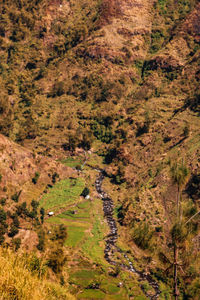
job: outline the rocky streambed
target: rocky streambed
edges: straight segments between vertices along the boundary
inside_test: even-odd
[[[161,293],[157,282],[153,279],[151,275],[140,271],[135,269],[127,254],[120,249],[116,244],[118,239],[118,231],[116,222],[113,216],[114,205],[113,201],[106,192],[102,189],[102,183],[106,174],[104,170],[100,169],[96,169],[99,173],[97,177],[95,182],[95,186],[96,190],[101,198],[103,203],[104,216],[106,220],[109,227],[110,231],[105,240],[106,245],[104,251],[105,258],[108,263],[136,274],[138,275],[140,281],[147,281],[154,290],[155,291],[153,295],[148,294],[141,285],[141,287],[144,293],[148,298],[153,300],[158,298],[160,293]],[[123,258],[123,264],[115,260],[115,255],[118,251]]]

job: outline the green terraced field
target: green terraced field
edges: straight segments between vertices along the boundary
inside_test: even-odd
[[[55,211],[60,208],[65,207],[65,206],[73,203],[77,200],[81,193],[85,185],[84,180],[81,178],[75,179],[77,178],[72,178],[74,179],[68,179],[62,180],[57,183],[52,187],[54,188],[49,189],[48,193],[43,196],[40,202],[40,206],[44,207],[47,210],[52,209]]]
[[[72,168],[76,167],[83,164],[83,161],[80,159],[78,159],[71,157],[68,158],[60,161],[67,166],[71,167]]]
[[[76,247],[82,240],[85,234],[85,232],[86,228],[82,227],[74,226],[68,226],[67,228],[67,232],[68,236],[66,242],[65,241],[65,246]]]

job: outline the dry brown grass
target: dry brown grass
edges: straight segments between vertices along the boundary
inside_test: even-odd
[[[45,278],[39,278],[38,273],[32,273],[29,269],[29,264],[31,259],[31,255],[16,254],[6,249],[0,249],[0,299],[3,300],[47,300],[62,299],[71,300],[76,299],[68,292],[67,288],[65,288],[56,283],[52,283]]]

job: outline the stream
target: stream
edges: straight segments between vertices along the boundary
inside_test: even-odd
[[[107,222],[110,231],[105,240],[106,245],[104,251],[104,256],[107,262],[112,265],[117,266],[132,273],[139,275],[139,281],[147,281],[154,290],[155,291],[154,295],[149,295],[146,290],[145,291],[142,285],[140,286],[144,293],[147,298],[152,299],[158,299],[159,295],[161,292],[158,283],[150,276],[152,275],[136,270],[134,267],[127,254],[123,251],[116,245],[118,238],[118,231],[116,222],[113,216],[114,205],[113,201],[106,192],[102,189],[102,183],[106,174],[104,170],[95,168],[95,170],[99,172],[95,182],[95,186],[96,190],[101,198],[103,203],[104,216]],[[125,263],[120,263],[114,260],[114,253],[120,253],[124,258]]]

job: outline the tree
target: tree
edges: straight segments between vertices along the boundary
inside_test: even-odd
[[[61,245],[63,245],[67,237],[67,229],[65,225],[62,224],[60,225],[59,226],[55,228],[54,232],[51,238],[51,240],[55,240],[56,241]]]
[[[66,257],[62,248],[60,247],[53,249],[49,255],[47,265],[56,273],[57,273],[61,272],[64,265],[66,261]]]
[[[39,206],[39,202],[34,200],[32,200],[31,203],[32,208],[35,210],[37,210],[38,206]]]
[[[40,209],[40,211],[41,217],[40,215],[41,222],[43,225],[44,219],[45,211],[43,207]]]
[[[176,204],[177,208],[176,209],[176,213],[177,219],[181,218],[181,211],[180,202],[182,190],[183,188],[186,184],[188,180],[189,175],[189,171],[187,167],[183,163],[180,165],[176,164],[178,163],[173,164],[170,171],[171,173],[171,177],[173,181],[177,186],[177,197]]]
[[[13,225],[17,228],[19,228],[20,222],[19,224],[19,220],[17,215],[14,215],[13,218]]]
[[[38,233],[38,242],[37,249],[41,251],[44,251],[45,247],[45,232],[42,230],[41,229]]]
[[[19,201],[19,197],[22,191],[21,189],[19,192],[17,192],[11,196],[11,198],[14,202],[18,202]]]
[[[189,175],[189,171],[187,167],[182,162],[180,166],[176,161],[176,163],[172,165],[170,172],[171,172],[171,177],[173,181],[177,186],[176,212],[176,221],[172,227],[171,232],[172,241],[174,252],[173,256],[174,256],[173,262],[174,274],[173,273],[174,281],[174,294],[175,300],[177,300],[179,295],[178,285],[177,281],[178,275],[177,277],[178,271],[178,263],[179,249],[180,245],[184,242],[187,236],[187,230],[182,221],[182,214],[181,199],[183,187],[185,186],[188,180]]]

